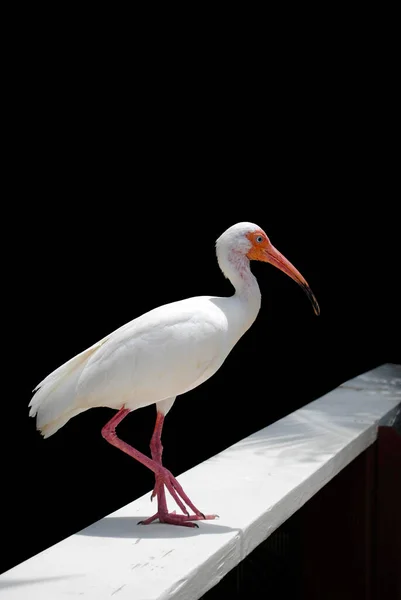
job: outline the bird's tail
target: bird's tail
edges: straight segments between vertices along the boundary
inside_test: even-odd
[[[90,408],[89,406],[84,407],[76,402],[76,392],[79,379],[89,359],[102,343],[98,343],[73,358],[48,375],[33,391],[35,392],[29,405],[30,409],[29,415],[36,418],[37,429],[41,431],[42,435],[46,438],[53,434],[59,429],[72,417]]]

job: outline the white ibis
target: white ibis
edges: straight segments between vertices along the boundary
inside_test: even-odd
[[[250,269],[250,259],[271,263],[296,281],[308,295],[315,313],[319,315],[319,306],[307,282],[292,264],[274,248],[265,232],[255,224],[244,222],[232,226],[221,235],[216,243],[217,259],[222,272],[231,282],[236,292],[230,297],[201,296],[175,302],[156,308],[129,322],[61,366],[45,378],[35,389],[30,405],[30,416],[37,418],[37,427],[47,439],[76,415],[93,407],[110,407],[118,411],[101,431],[105,439],[153,471],[156,480],[152,498],[157,496],[157,513],[141,523],[148,524],[158,519],[162,523],[195,527],[193,521],[215,518],[215,515],[205,515],[196,508],[173,475],[162,464],[161,434],[165,416],[172,406],[176,397],[200,385],[219,369],[234,346],[255,320],[260,308],[261,296],[257,281]],[[130,412],[151,404],[156,404],[157,413],[156,422],[150,445],[152,460],[117,437],[116,427]],[[165,493],[166,487],[183,513],[168,512]],[[194,513],[189,515],[186,505]]]

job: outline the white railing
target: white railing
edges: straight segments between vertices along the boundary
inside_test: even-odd
[[[378,423],[393,413],[401,401],[401,366],[387,364],[352,379],[326,395],[243,440],[180,476],[179,481],[206,513],[219,513],[220,520],[199,523],[199,530],[158,524],[147,526],[136,525],[140,520],[148,515],[151,507],[148,494],[19,565],[0,576],[0,598],[10,600],[54,600],[75,598],[97,600],[114,597],[118,600],[197,599],[212,587],[347,465],[376,440]]]

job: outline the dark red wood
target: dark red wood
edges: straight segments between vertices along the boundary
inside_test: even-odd
[[[393,427],[379,427],[377,445],[377,505],[376,540],[377,600],[401,600],[401,436]]]
[[[300,558],[302,562],[301,575],[302,580],[300,597],[310,600],[373,600],[375,571],[373,564],[373,528],[375,508],[375,444],[364,452],[344,469],[319,492],[300,510],[298,515],[301,525],[301,551]]]

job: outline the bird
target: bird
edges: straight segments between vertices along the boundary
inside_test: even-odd
[[[200,296],[177,301],[157,307],[130,321],[60,366],[37,385],[29,405],[31,417],[36,417],[36,426],[45,439],[50,437],[75,416],[93,407],[108,407],[117,411],[101,430],[104,439],[151,470],[156,477],[151,499],[157,498],[157,512],[139,523],[146,525],[154,522],[198,528],[196,521],[211,520],[218,516],[214,514],[205,515],[194,505],[172,473],[163,465],[161,436],[165,418],[176,398],[199,386],[218,371],[235,345],[255,321],[261,306],[261,294],[257,280],[249,267],[252,260],[269,263],[282,271],[300,285],[311,301],[315,314],[320,314],[319,305],[307,282],[296,268],[274,247],[264,230],[254,223],[242,222],[229,227],[216,241],[216,252],[218,264],[223,274],[232,284],[234,292],[230,297]],[[129,413],[152,404],[156,404],[156,421],[150,443],[151,458],[134,448],[117,436],[116,428]],[[166,490],[167,490],[183,514],[167,510]]]

